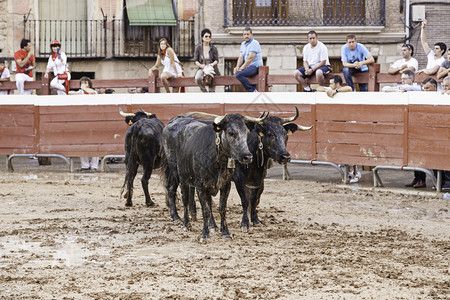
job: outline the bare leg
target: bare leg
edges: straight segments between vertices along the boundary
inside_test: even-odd
[[[320,70],[316,70],[316,77],[318,82],[320,86],[325,86],[326,84],[325,75],[324,77],[323,71],[319,69]]]
[[[301,72],[297,70],[294,72],[294,76],[297,81],[301,84],[303,88],[308,87],[309,85],[304,78]]]
[[[163,72],[161,75],[161,80],[167,93],[170,93],[170,89],[168,79],[169,79],[173,76],[171,74],[167,72]]]

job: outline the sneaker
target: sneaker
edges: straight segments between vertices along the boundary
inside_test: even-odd
[[[313,92],[311,88],[310,87],[307,87],[303,88],[304,92]]]
[[[352,183],[357,183],[361,177],[361,173],[359,172],[352,172],[349,176],[349,182]]]

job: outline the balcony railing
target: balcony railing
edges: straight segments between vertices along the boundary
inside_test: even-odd
[[[34,47],[35,56],[40,59],[50,56],[50,42],[56,38],[62,45],[62,50],[71,58],[90,58],[123,57],[135,58],[148,57],[157,57],[157,41],[163,37],[167,39],[180,58],[193,58],[195,42],[195,23],[194,19],[185,21],[180,19],[177,26],[130,26],[127,20],[108,20],[105,16],[104,20],[24,20],[24,38],[30,39]]]
[[[224,26],[229,27],[252,26],[256,27],[261,26],[366,26],[385,26],[385,0],[276,0],[225,0],[225,13]]]

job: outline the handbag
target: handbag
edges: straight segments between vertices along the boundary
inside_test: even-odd
[[[58,79],[61,80],[67,80],[68,78],[68,73],[66,72],[62,74],[57,74]]]

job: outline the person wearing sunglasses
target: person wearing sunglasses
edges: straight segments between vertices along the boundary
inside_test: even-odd
[[[416,72],[419,74],[424,73],[428,75],[432,75],[437,73],[440,67],[444,63],[445,59],[443,56],[447,49],[446,43],[439,42],[435,43],[433,49],[430,48],[427,42],[426,34],[425,33],[425,29],[427,24],[427,20],[422,21],[421,34],[421,41],[423,49],[427,56],[427,67]],[[440,83],[438,86],[438,90],[442,89]]]
[[[198,69],[195,75],[195,80],[202,92],[208,92],[205,86],[205,70],[210,70],[208,74],[210,73],[214,76],[220,76],[219,70],[217,66],[219,62],[218,49],[211,43],[212,35],[210,30],[206,28],[201,31],[202,42],[196,48],[194,54],[194,61],[196,66],[197,64]],[[212,83],[208,86],[209,92],[215,92],[215,87]]]
[[[402,58],[394,62],[391,66],[388,71],[389,74],[394,75],[399,73],[403,73],[404,71],[409,70],[415,73],[418,69],[418,62],[415,58],[411,57],[414,55],[414,48],[412,45],[408,44],[404,44],[401,48],[401,52]]]

